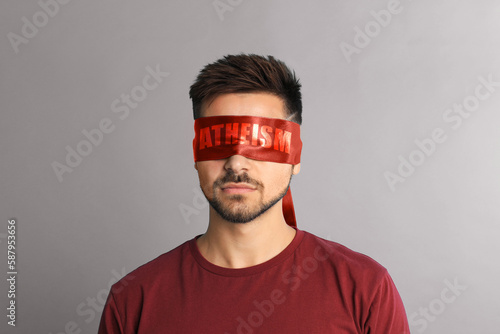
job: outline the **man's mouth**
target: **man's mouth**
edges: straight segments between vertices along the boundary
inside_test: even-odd
[[[255,187],[249,184],[245,183],[227,183],[222,186],[221,189],[224,193],[229,194],[240,194],[249,193],[255,191],[256,189]]]

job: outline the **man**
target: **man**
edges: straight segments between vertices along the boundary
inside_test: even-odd
[[[201,71],[191,89],[195,122],[194,157],[201,188],[210,204],[209,224],[206,233],[187,242],[137,269],[113,286],[102,316],[99,333],[201,333],[206,334],[273,333],[398,334],[409,333],[404,307],[397,291],[386,269],[367,256],[354,252],[339,244],[325,240],[296,228],[289,187],[292,176],[300,172],[300,126],[302,109],[300,83],[284,63],[273,58],[242,54],[228,56],[208,65]]]

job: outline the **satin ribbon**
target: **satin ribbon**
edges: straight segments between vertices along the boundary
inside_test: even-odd
[[[302,145],[300,134],[300,124],[281,119],[252,116],[222,116],[204,117],[196,119],[194,124],[195,136],[193,143],[194,161],[200,161],[224,159],[234,155],[241,155],[256,160],[290,164],[299,164]],[[289,188],[282,201],[284,218],[288,225],[296,227],[296,222],[291,193]]]

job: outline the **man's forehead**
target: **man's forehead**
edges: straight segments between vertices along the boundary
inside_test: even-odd
[[[232,115],[241,116],[254,116],[272,118],[286,119],[285,104],[281,98],[273,94],[258,92],[253,92],[249,93],[234,93],[219,95],[209,101],[203,106],[201,115],[202,117],[221,116],[228,116]]]

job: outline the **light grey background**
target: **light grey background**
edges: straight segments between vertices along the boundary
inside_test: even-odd
[[[493,0],[467,1],[400,0],[354,1],[243,1],[239,0],[201,1],[74,1],[54,7],[52,0],[41,0],[52,5],[44,15],[38,1],[5,1],[0,4],[0,94],[1,112],[0,135],[0,249],[0,277],[6,276],[7,220],[14,217],[18,220],[17,327],[6,325],[7,285],[4,278],[0,285],[1,333],[61,333],[75,325],[81,333],[96,333],[99,320],[102,301],[112,280],[206,230],[208,205],[200,199],[191,148],[193,126],[188,88],[200,68],[225,54],[244,52],[275,55],[295,69],[303,85],[304,109],[302,171],[291,183],[299,227],[373,257],[389,270],[403,298],[413,333],[496,334],[500,325],[499,289],[500,177],[500,86],[481,87],[481,77],[500,83],[500,4]],[[67,146],[73,149],[86,138],[81,131],[98,128],[102,119],[109,119],[114,129],[71,171],[58,180],[52,163],[66,164]],[[112,103],[123,94],[140,93],[148,67],[169,73],[123,120],[124,112],[113,112]],[[422,163],[391,189],[384,173],[398,173],[400,157]],[[461,124],[444,119],[454,104],[480,102]],[[416,140],[429,139],[438,128],[446,139],[427,156],[419,155]],[[19,45],[10,41],[16,33],[22,39],[24,22],[36,20],[40,27]],[[373,15],[390,7],[395,13],[381,25]],[[366,28],[372,37],[365,47],[358,31]],[[348,57],[343,51],[347,44],[358,49]],[[459,284],[458,291],[445,290],[449,284]],[[483,100],[473,98],[478,88]]]

